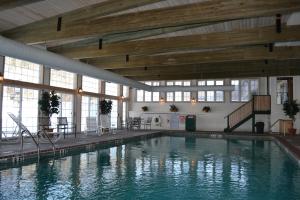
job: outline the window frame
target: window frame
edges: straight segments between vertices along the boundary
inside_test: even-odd
[[[232,98],[232,92],[237,91],[235,90],[231,91],[230,94],[230,103],[243,103],[247,102],[251,100],[251,98],[250,98],[246,101],[242,101],[241,98],[242,89],[240,88],[242,88],[241,81],[248,81],[248,88],[249,92],[248,96],[250,97],[253,90],[251,88],[251,81],[257,81],[257,89],[256,94],[259,94],[260,88],[260,82],[258,78],[251,78],[247,79],[231,79],[230,81],[230,85],[233,86],[235,85],[232,85],[232,81],[238,81],[239,85],[238,84],[239,90],[238,89],[239,93],[239,96],[238,101],[233,101]]]

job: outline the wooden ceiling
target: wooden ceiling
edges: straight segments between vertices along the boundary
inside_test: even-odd
[[[289,26],[288,21],[291,14],[300,11],[300,0],[229,0],[102,0],[88,0],[83,3],[79,0],[70,0],[60,1],[61,8],[43,16],[35,17],[21,23],[18,17],[29,16],[40,12],[48,6],[50,10],[56,0],[29,0],[23,1],[15,0],[5,1],[0,1],[0,25],[2,22],[4,28],[0,29],[2,35],[28,44],[38,44],[47,46],[48,50],[111,71],[136,80],[164,80],[249,77],[270,76],[300,75],[300,46],[285,46],[281,44],[299,44],[300,38],[300,25]],[[71,6],[66,5],[67,1]]]

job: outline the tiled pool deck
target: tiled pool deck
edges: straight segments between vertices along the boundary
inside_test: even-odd
[[[76,138],[70,136],[65,139],[60,140],[59,142],[55,144],[55,156],[62,156],[75,150],[90,151],[97,148],[106,146],[112,146],[122,144],[131,141],[166,135],[167,136],[190,136],[210,138],[239,139],[253,139],[272,140],[276,143],[293,158],[297,161],[300,167],[300,136],[281,136],[277,134],[264,134],[240,133],[235,133],[227,134],[220,132],[198,132],[170,131],[150,130],[146,131],[142,130],[128,131],[121,130],[114,134],[108,134],[100,136],[92,135],[85,136],[80,133]],[[25,139],[23,151],[20,150],[20,143],[16,144],[8,144],[5,142],[0,142],[0,163],[12,163],[29,159],[37,159],[37,148],[30,138]],[[53,147],[49,144],[40,144],[40,156],[54,156]]]

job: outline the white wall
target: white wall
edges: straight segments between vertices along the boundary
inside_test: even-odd
[[[227,120],[223,118],[230,113],[243,104],[244,103],[234,103],[230,102],[230,92],[225,92],[225,102],[221,103],[199,103],[193,104],[189,102],[174,103],[179,109],[179,114],[185,115],[188,114],[192,114],[196,115],[197,124],[196,125],[196,129],[200,131],[223,131],[227,124]],[[162,119],[162,127],[155,127],[153,128],[169,129],[169,123],[168,123],[170,116],[169,105],[173,103],[168,102],[162,103],[158,103],[136,102],[135,92],[136,91],[132,90],[131,95],[131,101],[129,105],[130,116],[140,116],[147,119],[147,116],[157,116],[159,115]],[[270,77],[270,94],[272,98],[271,124],[280,118],[286,118],[282,110],[282,105],[276,105],[276,77]],[[294,99],[298,99],[300,103],[300,76],[296,76],[298,77],[294,77]],[[267,94],[267,78],[259,78],[259,94],[263,95]],[[256,115],[256,121],[261,121],[265,122],[265,131],[269,130],[269,115]],[[249,120],[238,128],[236,131],[252,131],[252,120]],[[300,126],[300,117],[298,113],[295,126],[298,130],[297,131],[299,134]],[[207,113],[202,112],[202,108],[205,106],[210,106],[212,110],[211,112]],[[145,115],[141,110],[141,106],[148,106],[149,110]],[[274,127],[273,131],[278,131],[278,127]],[[229,83],[229,80],[224,81]],[[192,96],[196,97],[194,93]],[[179,129],[183,129],[182,127]]]

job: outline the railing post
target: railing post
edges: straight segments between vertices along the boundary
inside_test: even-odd
[[[254,111],[255,107],[255,96],[253,96],[252,103],[252,133],[255,133],[255,109]]]
[[[227,117],[227,128],[229,129],[230,128],[229,121],[229,114]]]

